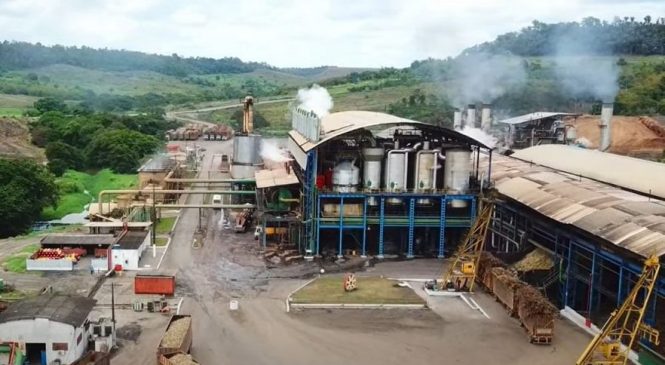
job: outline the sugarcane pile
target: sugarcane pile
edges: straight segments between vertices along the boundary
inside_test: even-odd
[[[513,266],[514,269],[521,272],[540,270],[549,270],[554,266],[554,262],[550,256],[546,253],[539,249],[536,249],[526,255],[523,259],[515,263]]]
[[[483,251],[480,256],[476,279],[481,283],[487,288],[491,291],[492,285],[492,268],[498,267],[505,268],[505,264],[499,259],[490,253]]]
[[[176,348],[180,347],[186,336],[191,325],[191,317],[184,317],[175,320],[171,323],[163,337],[160,346],[166,348]]]
[[[518,289],[517,294],[519,297],[519,312],[525,316],[530,317],[542,317],[548,320],[553,319],[558,313],[558,309],[534,287],[528,285],[524,285]]]
[[[181,354],[183,353],[179,353],[169,358],[170,363],[173,365],[198,365],[199,363],[194,360],[193,359],[191,355]]]

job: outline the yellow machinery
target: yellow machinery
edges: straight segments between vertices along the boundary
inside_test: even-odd
[[[477,272],[480,256],[483,250],[493,211],[494,203],[483,199],[481,211],[468,233],[463,243],[459,247],[455,255],[454,262],[450,267],[441,285],[440,289],[449,289],[453,288],[459,291],[473,291],[474,284]]]
[[[638,337],[644,338],[655,344],[659,344],[659,331],[643,323],[643,317],[659,274],[660,265],[658,257],[653,255],[645,261],[642,273],[632,290],[622,305],[612,313],[600,332],[591,342],[577,361],[575,365],[627,365],[629,352]]]

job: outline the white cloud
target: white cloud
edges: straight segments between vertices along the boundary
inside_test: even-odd
[[[415,59],[454,56],[465,48],[484,41],[490,41],[500,34],[527,26],[535,19],[547,22],[579,20],[588,16],[610,20],[617,16],[633,16],[640,19],[649,14],[654,18],[665,12],[665,2],[661,0],[562,0],[548,3],[531,0],[476,0],[472,1],[424,0],[262,0],[253,1],[207,0],[178,1],[170,0],[0,0],[0,28],[4,39],[37,42],[45,44],[84,45],[95,47],[120,48],[168,54],[214,57],[234,56],[247,60],[263,61],[279,66],[304,66],[327,65],[356,66],[405,66]]]

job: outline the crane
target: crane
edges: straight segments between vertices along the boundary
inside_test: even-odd
[[[645,261],[642,273],[631,292],[621,306],[613,311],[602,329],[593,339],[577,361],[575,365],[627,365],[629,353],[634,344],[637,337],[644,337],[655,344],[659,344],[659,331],[642,322],[654,287],[657,281],[660,267],[659,259],[656,255],[652,255]]]
[[[494,207],[494,202],[490,200],[482,200],[482,207],[473,225],[469,231],[464,241],[459,247],[455,255],[453,263],[449,268],[447,273],[441,285],[440,289],[454,289],[458,291],[473,291],[478,266],[481,253],[483,251],[486,238]]]
[[[249,95],[244,98],[242,102],[243,106],[243,115],[242,134],[248,135],[253,132],[253,112],[254,98]]]

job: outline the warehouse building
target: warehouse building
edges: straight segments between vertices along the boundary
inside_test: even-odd
[[[87,351],[89,336],[88,332],[89,324],[89,316],[96,302],[95,300],[78,296],[42,295],[32,298],[13,303],[0,315],[0,333],[3,341],[17,342],[24,348],[29,364],[69,364],[81,357]]]
[[[665,253],[665,193],[660,176],[665,176],[665,165],[576,147],[557,145],[543,145],[522,150],[509,157],[496,155],[492,163],[492,180],[502,201],[495,209],[487,249],[498,254],[518,255],[535,247],[546,252],[555,260],[549,271],[531,280],[532,284],[545,290],[551,300],[567,311],[586,319],[601,327],[612,311],[624,301],[641,272],[644,259],[654,254],[663,259]],[[645,317],[646,324],[665,332],[665,276],[662,272],[656,286]],[[653,343],[643,338],[641,344],[665,357],[665,342]],[[489,160],[481,160],[481,166],[487,166]]]

